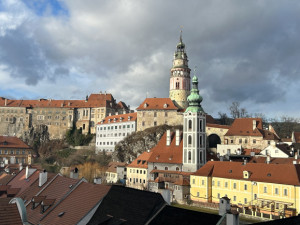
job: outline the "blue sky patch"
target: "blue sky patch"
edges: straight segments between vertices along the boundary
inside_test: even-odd
[[[23,0],[24,4],[29,8],[34,11],[36,15],[41,16],[50,15],[54,16],[58,16],[65,15],[65,16],[69,14],[67,9],[63,2],[59,0],[33,0],[27,1],[29,0]]]

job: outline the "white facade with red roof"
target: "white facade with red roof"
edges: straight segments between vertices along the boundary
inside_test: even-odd
[[[109,116],[104,119],[99,123],[97,124],[96,133],[96,152],[106,151],[107,152],[113,152],[117,143],[122,140],[126,137],[134,132],[136,132],[137,126],[137,113],[127,113],[129,114],[124,114]]]

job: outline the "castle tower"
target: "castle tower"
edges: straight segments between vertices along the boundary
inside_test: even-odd
[[[180,40],[178,44],[177,43],[177,48],[174,54],[173,65],[171,69],[170,83],[170,87],[169,96],[171,100],[175,102],[177,106],[184,109],[188,107],[187,98],[190,93],[190,70],[188,66],[188,60],[187,55],[185,51],[185,45],[182,41],[182,32],[181,30],[180,36]]]
[[[190,172],[195,172],[206,163],[206,134],[205,130],[206,124],[206,115],[204,111],[201,106],[202,98],[199,94],[198,85],[198,79],[195,75],[192,80],[192,84],[193,86],[190,94],[187,99],[189,105],[184,113],[183,136],[183,171]]]

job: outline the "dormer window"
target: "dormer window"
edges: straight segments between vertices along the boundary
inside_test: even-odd
[[[243,171],[243,177],[244,179],[248,179],[250,175],[249,171]]]
[[[142,160],[137,160],[137,164],[139,164],[141,161]]]
[[[114,118],[114,122],[116,122],[116,118]]]
[[[163,106],[165,108],[169,107],[167,106],[169,105],[165,103]]]
[[[145,109],[148,105],[146,102],[144,105],[144,107]]]
[[[111,121],[111,119],[108,119],[109,124]]]
[[[120,121],[124,120],[123,119],[123,117],[120,117]]]
[[[130,121],[131,117],[129,115],[128,117],[128,121]]]

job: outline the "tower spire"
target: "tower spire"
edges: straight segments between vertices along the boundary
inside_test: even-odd
[[[201,103],[203,99],[201,95],[199,94],[198,83],[198,79],[194,73],[194,76],[192,79],[192,88],[191,93],[188,97],[187,99],[189,107],[186,109],[186,112],[190,111],[191,112],[204,112],[203,108],[201,107]],[[196,72],[196,68],[195,66],[194,72],[195,74]]]

